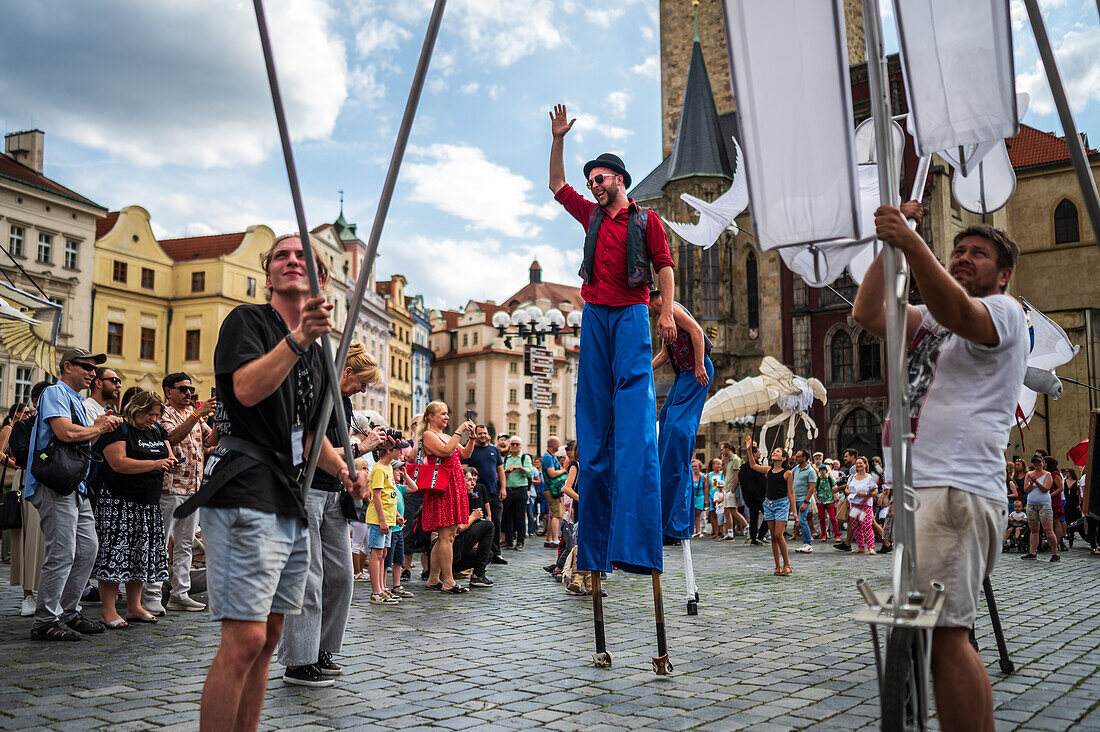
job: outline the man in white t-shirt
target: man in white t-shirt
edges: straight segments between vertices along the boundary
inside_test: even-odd
[[[913,442],[913,481],[921,502],[915,515],[917,586],[924,590],[932,578],[946,584],[945,605],[933,635],[932,673],[939,720],[943,730],[994,731],[991,688],[985,666],[967,638],[974,620],[981,586],[996,561],[1007,522],[1003,480],[1004,456],[1029,349],[1028,325],[1019,302],[1004,294],[1019,257],[1018,247],[1004,232],[984,224],[967,228],[957,235],[946,271],[922,238],[907,226],[906,216],[920,220],[921,205],[911,201],[899,209],[883,206],[876,213],[876,236],[904,253],[926,305],[907,307],[908,370]],[[866,275],[855,300],[852,316],[865,328],[883,338],[886,328],[883,269],[880,255]],[[888,482],[890,478],[889,445],[885,446]],[[883,428],[884,442],[888,442],[889,429]]]

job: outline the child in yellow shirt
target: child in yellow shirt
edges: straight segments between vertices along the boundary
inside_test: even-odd
[[[376,453],[376,462],[370,473],[370,501],[367,509],[365,522],[368,528],[367,546],[370,552],[369,567],[372,589],[371,604],[398,605],[399,600],[384,591],[384,561],[392,540],[391,526],[404,526],[404,519],[397,513],[397,490],[394,480],[392,462],[401,458],[402,448],[395,447],[388,450],[381,450]]]

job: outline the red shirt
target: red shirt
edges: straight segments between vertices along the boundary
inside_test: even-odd
[[[591,282],[584,284],[581,291],[583,299],[590,304],[610,306],[623,306],[649,303],[649,289],[646,285],[630,288],[626,280],[626,249],[627,227],[630,214],[639,208],[633,199],[629,199],[629,205],[612,217],[605,216],[598,233]],[[649,256],[655,273],[674,264],[669,251],[663,226],[654,211],[648,211],[646,239]],[[582,197],[567,183],[555,194],[555,199],[587,230],[592,212],[597,204]]]

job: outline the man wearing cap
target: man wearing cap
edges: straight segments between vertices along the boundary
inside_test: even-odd
[[[564,105],[557,105],[550,114],[552,137],[548,183],[558,202],[586,229],[584,256],[580,271],[584,301],[576,415],[584,501],[580,501],[578,569],[609,572],[613,565],[629,571],[646,573],[662,568],[660,479],[655,422],[656,410],[648,309],[651,268],[657,272],[660,289],[664,294],[656,331],[666,344],[677,337],[673,309],[673,263],[658,215],[640,208],[625,194],[632,180],[620,158],[608,152],[585,164],[584,173],[596,202],[587,201],[566,183],[563,160],[564,137],[572,127]]]
[[[78,610],[78,602],[91,573],[98,549],[95,521],[85,484],[82,480],[73,492],[63,495],[53,488],[39,483],[32,469],[27,469],[23,496],[38,510],[45,544],[45,560],[42,567],[31,637],[36,640],[82,640],[83,635],[105,632],[104,624],[86,619]],[[37,419],[28,452],[30,463],[40,455],[53,438],[66,443],[88,442],[120,425],[121,417],[105,414],[90,422],[80,392],[90,387],[98,366],[107,360],[104,354],[93,354],[83,349],[69,349],[62,357],[58,369],[59,382],[44,389],[39,399]]]

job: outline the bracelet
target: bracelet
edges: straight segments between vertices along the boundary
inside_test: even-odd
[[[198,411],[191,411],[193,412],[189,415],[197,421],[201,421],[201,419],[197,412]]]
[[[293,338],[291,333],[288,333],[285,338],[285,340],[289,346],[296,355],[300,357],[306,354],[306,350],[302,349]]]

